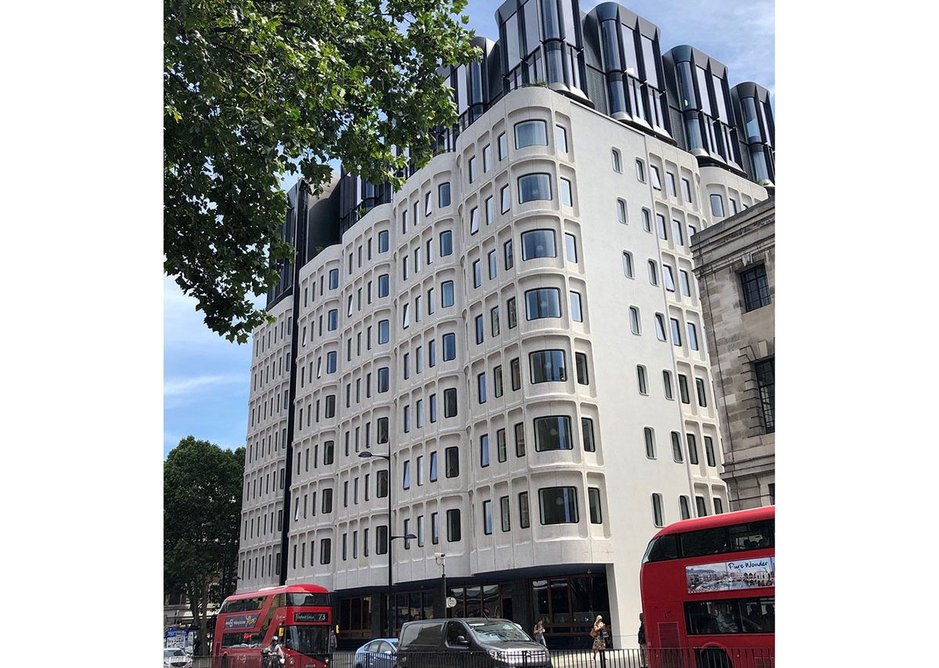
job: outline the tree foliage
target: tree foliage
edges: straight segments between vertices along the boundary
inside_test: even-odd
[[[164,593],[183,592],[188,596],[194,623],[199,627],[201,639],[206,638],[206,616],[208,603],[218,603],[235,590],[245,449],[225,450],[211,443],[187,436],[169,453],[164,464]]]
[[[278,280],[272,263],[289,256],[290,248],[278,238],[287,208],[286,196],[279,186],[282,176],[300,172],[318,195],[331,178],[330,159],[341,159],[346,168],[374,182],[401,183],[397,173],[407,164],[402,147],[421,165],[432,155],[432,128],[455,123],[455,111],[449,90],[435,71],[439,65],[467,62],[477,54],[461,12],[467,0],[164,0],[164,269],[186,293],[196,298],[209,329],[241,343],[266,316],[254,308],[251,298]]]

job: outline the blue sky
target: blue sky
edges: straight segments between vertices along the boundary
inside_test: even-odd
[[[184,296],[170,279],[164,278],[164,456],[188,434],[231,449],[244,444],[250,376],[250,344],[238,345],[227,342],[207,329],[195,307],[195,300]],[[774,3],[769,0],[632,0],[619,3],[660,27],[662,51],[677,45],[690,44],[722,62],[728,67],[731,84],[752,80],[775,92],[774,42],[775,32]],[[501,2],[494,0],[470,0],[466,11],[477,34],[495,40],[499,36],[493,16]],[[593,0],[581,2],[581,11],[588,11],[599,3]]]

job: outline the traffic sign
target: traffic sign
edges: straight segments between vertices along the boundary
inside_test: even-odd
[[[446,599],[446,608],[452,608],[456,606],[457,602],[456,598],[449,595]]]

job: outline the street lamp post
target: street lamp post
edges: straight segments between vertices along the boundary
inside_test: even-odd
[[[400,536],[393,535],[392,530],[392,498],[391,494],[392,484],[392,467],[390,454],[386,455],[374,453],[368,450],[359,453],[359,458],[367,458],[378,457],[384,459],[388,462],[388,487],[387,491],[388,503],[388,543],[387,547],[388,559],[388,581],[386,599],[387,597],[387,635],[390,636],[393,629],[392,618],[393,576],[392,572],[393,558],[392,547],[394,539],[404,538],[405,539],[413,539],[417,537],[412,534],[408,534]]]

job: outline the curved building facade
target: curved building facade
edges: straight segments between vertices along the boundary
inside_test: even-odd
[[[294,217],[298,244],[336,229],[334,240],[298,261],[290,288],[268,308],[277,321],[255,332],[239,570],[239,591],[285,582],[316,582],[335,591],[341,643],[354,646],[410,619],[445,615],[440,562],[445,562],[447,593],[458,601],[451,616],[504,615],[527,627],[543,617],[553,647],[581,647],[596,613],[612,621],[616,647],[634,647],[639,603],[638,569],[645,546],[658,527],[679,519],[729,510],[701,307],[690,254],[690,237],[731,212],[767,198],[766,189],[747,176],[748,158],[685,149],[684,110],[672,113],[668,57],[660,58],[656,26],[609,2],[582,16],[575,0],[511,0],[498,9],[501,43],[484,42],[483,62],[441,73],[455,85],[462,121],[439,153],[395,192],[372,189],[368,206],[354,207],[341,182]],[[730,140],[734,140],[732,98],[723,81]],[[544,72],[547,86],[524,86]],[[766,135],[752,142],[766,151]]]

